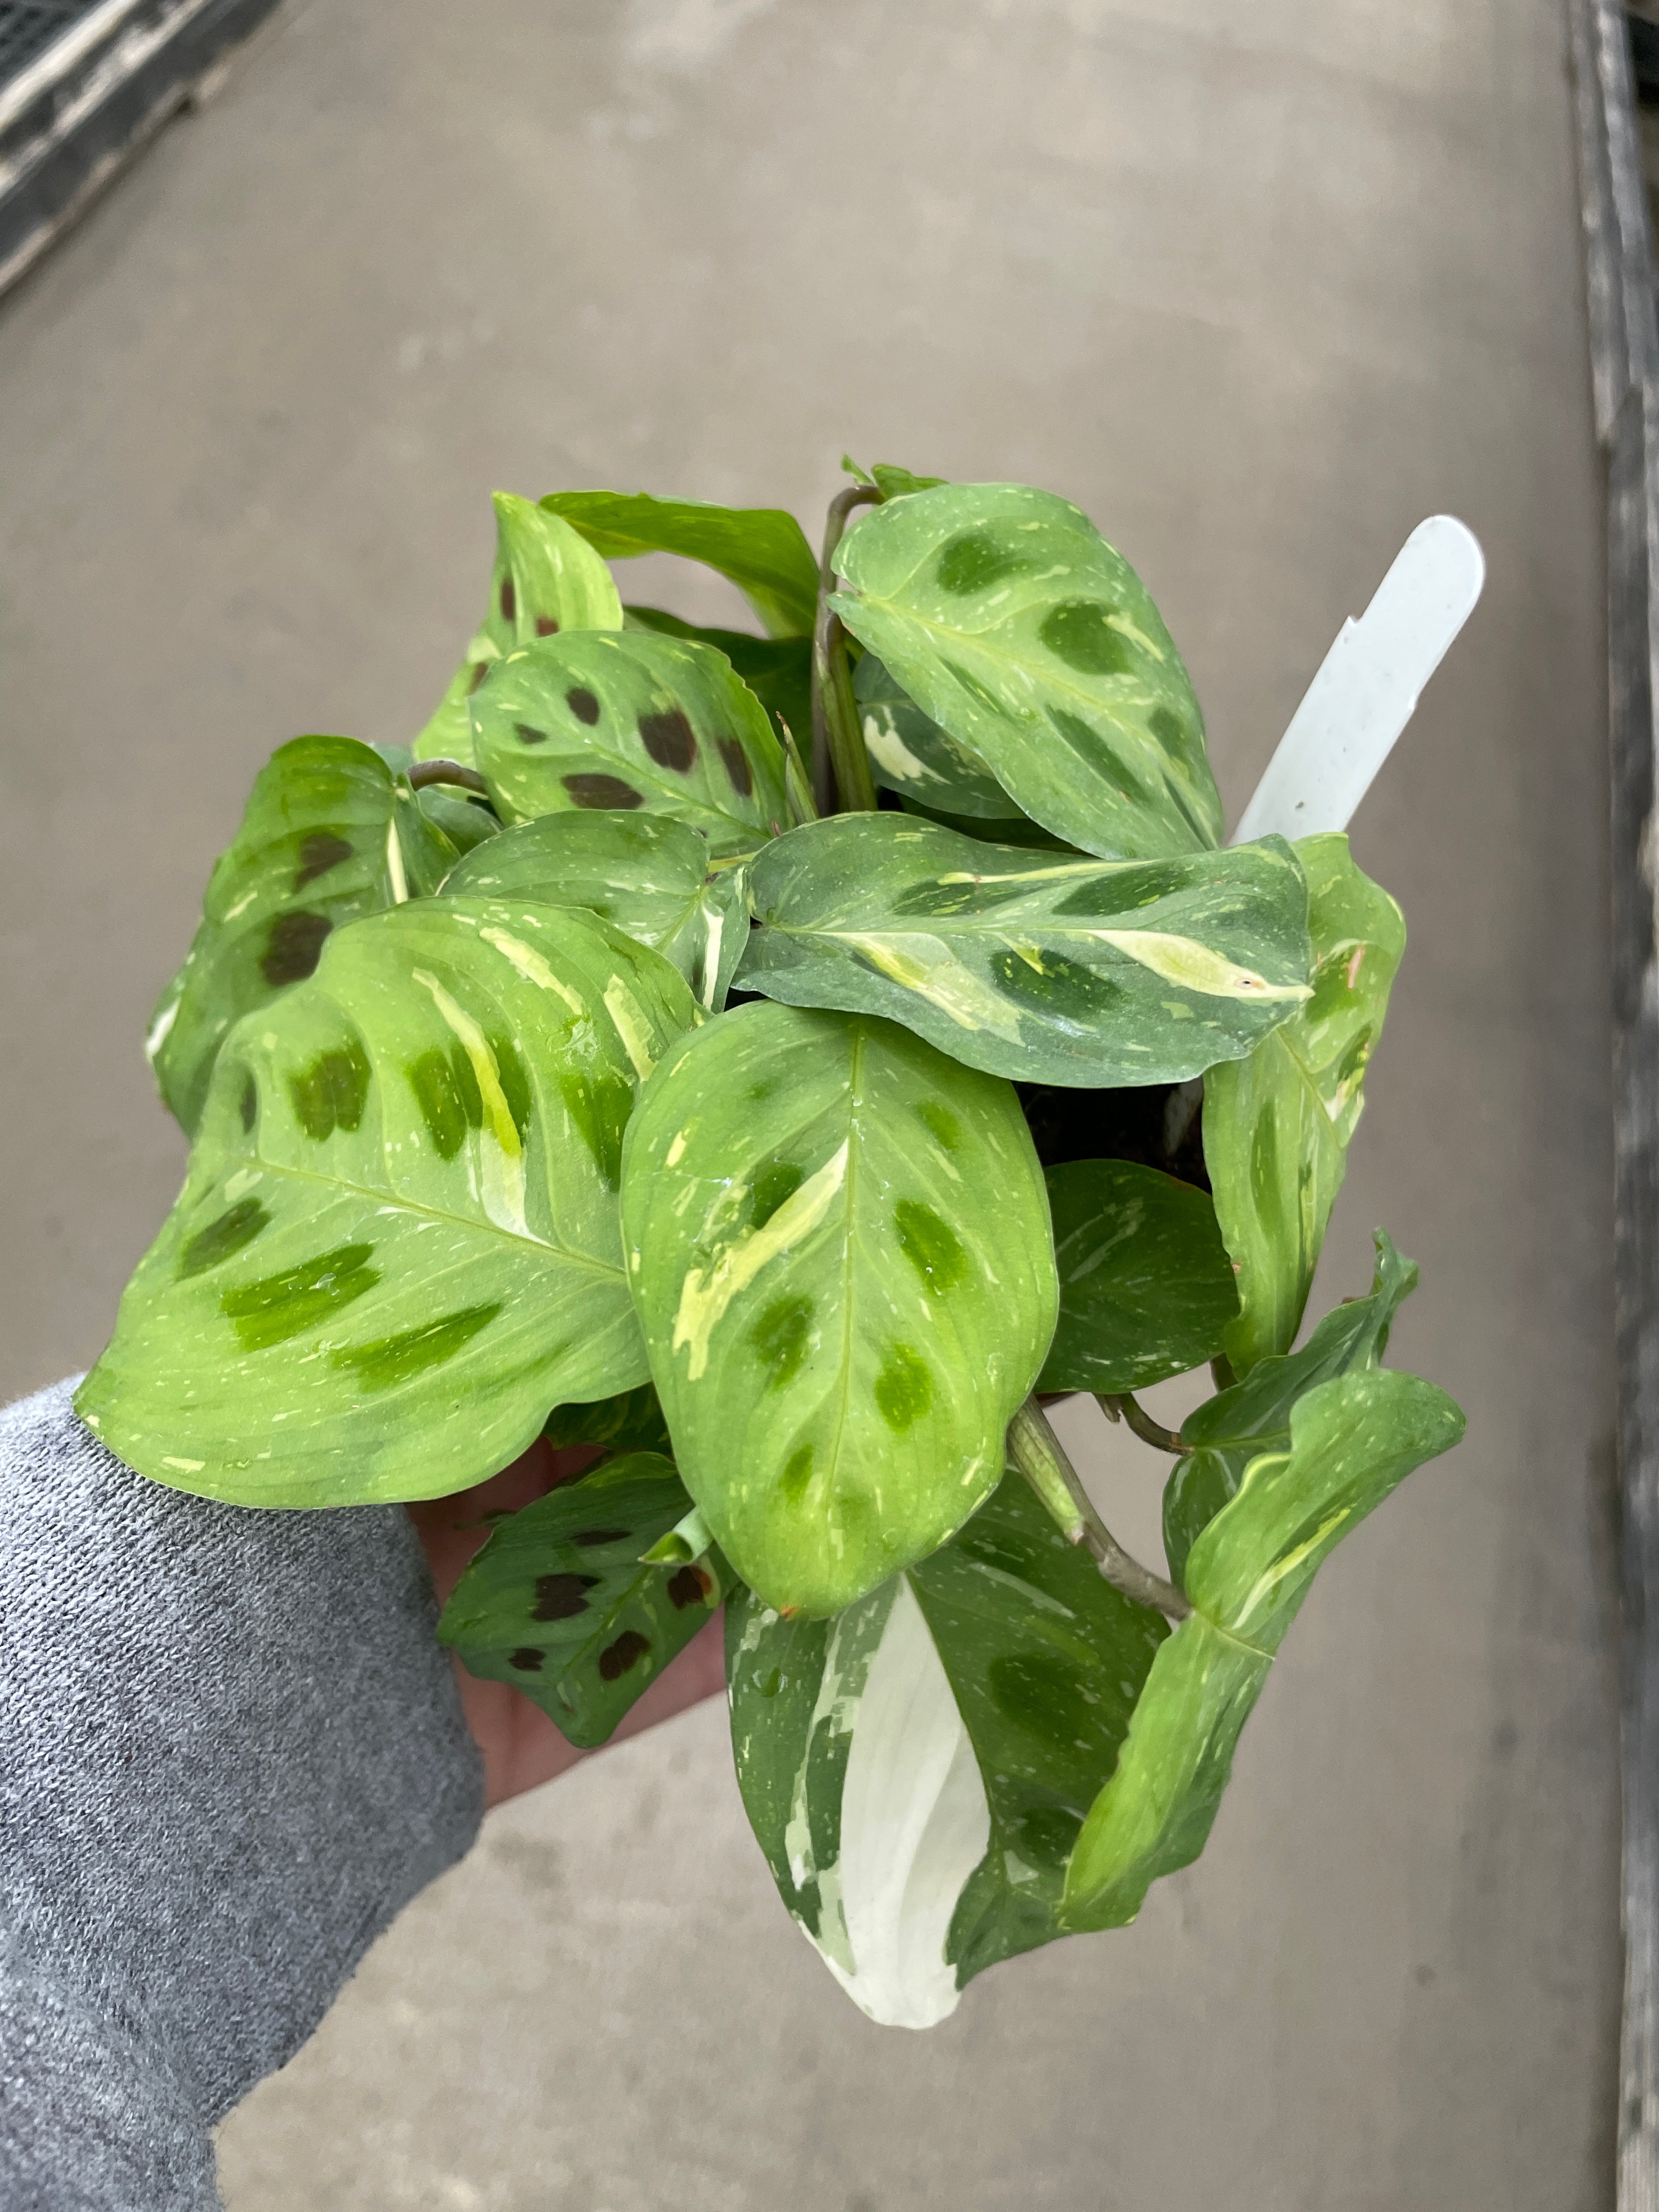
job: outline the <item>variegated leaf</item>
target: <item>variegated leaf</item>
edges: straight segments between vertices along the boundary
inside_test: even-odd
[[[425,787],[417,795],[421,811],[441,833],[460,858],[500,833],[501,823],[486,803],[439,787]]]
[[[345,737],[300,737],[279,748],[257,778],[234,841],[215,866],[204,901],[204,917],[186,958],[153,1012],[145,1046],[164,1099],[188,1133],[198,1125],[219,1046],[238,1018],[312,975],[332,929],[407,898],[428,858],[432,839],[410,796],[407,811],[397,807],[398,779],[375,750]]]
[[[1300,1352],[1261,1359],[1244,1379],[1199,1406],[1182,1423],[1182,1439],[1187,1449],[1170,1477],[1164,1497],[1164,1540],[1170,1572],[1180,1584],[1191,1548],[1204,1528],[1239,1491],[1249,1462],[1261,1452],[1289,1449],[1291,1408],[1314,1386],[1346,1373],[1366,1371],[1382,1364],[1395,1315],[1419,1281],[1417,1266],[1400,1254],[1385,1231],[1375,1231],[1376,1262],[1370,1295],[1348,1300],[1323,1317]]]
[[[1026,818],[973,750],[942,729],[910,700],[875,654],[866,653],[854,675],[854,688],[866,745],[876,783],[940,811],[987,820],[988,835],[996,835],[990,823]]]
[[[647,1686],[695,1636],[722,1600],[718,1566],[712,1555],[688,1564],[645,1565],[641,1555],[684,1517],[690,1504],[671,1461],[645,1451],[611,1458],[501,1522],[466,1570],[442,1614],[437,1634],[477,1678],[512,1683],[541,1708],[574,1745],[587,1749],[605,1742]]]
[[[844,1988],[871,2017],[886,2025],[927,2027],[954,2009],[962,1986],[985,1967],[1054,1938],[1068,1855],[1089,1807],[1112,1771],[1165,1624],[1104,1583],[1086,1557],[1065,1541],[1020,1478],[1012,1476],[947,1544],[832,1620],[787,1620],[747,1593],[728,1607],[727,1644],[734,1753],[744,1805],[785,1901]]]
[[[733,508],[699,501],[657,499],[648,495],[592,490],[551,494],[542,501],[543,509],[567,520],[608,561],[661,552],[677,555],[710,567],[738,586],[773,637],[810,636],[815,617],[819,567],[795,519],[781,509]]]
[[[603,1401],[567,1403],[552,1409],[542,1433],[556,1449],[578,1446],[598,1446],[613,1453],[652,1452],[672,1457],[672,1445],[654,1387],[648,1382]],[[689,1498],[680,1510],[687,1510]]]
[[[831,601],[848,629],[882,661],[922,712],[976,753],[1024,812],[1082,850],[1109,857],[1159,858],[1219,843],[1223,815],[1205,750],[1202,720],[1181,658],[1139,579],[1075,506],[1050,494],[1012,485],[945,485],[872,507],[842,538],[835,562],[845,586]]]
[[[1179,1081],[1250,1049],[1308,998],[1305,885],[1283,841],[1153,862],[1069,860],[974,842],[933,824],[880,812],[806,823],[761,850],[751,868],[752,908],[762,924],[739,972],[744,987],[787,1003],[884,1013],[970,1066],[1026,1080],[1091,1086]]]
[[[782,754],[764,710],[720,652],[692,641],[631,630],[619,634],[571,633],[503,657],[471,703],[477,760],[500,812],[515,823],[573,810],[641,811],[666,816],[700,833],[714,860],[747,854],[778,831],[786,821]]]
[[[519,646],[566,629],[621,629],[623,620],[619,595],[605,563],[575,530],[530,501],[503,492],[493,495],[497,523],[497,550],[487,611],[441,702],[413,745],[416,758],[447,758],[474,764],[468,699],[486,678],[492,661]]]
[[[1238,1309],[1232,1270],[1207,1194],[1153,1168],[1122,1160],[1101,1158],[1051,1168],[1047,1175],[1060,1290],[1060,1318],[1039,1386],[1044,1392],[1091,1391],[1110,1395],[1139,1390],[1199,1366],[1220,1352],[1224,1328]]]
[[[772,1605],[828,1613],[847,1605],[949,1535],[1000,1480],[1006,1424],[1035,1379],[1054,1325],[1055,1287],[1046,1196],[1027,1129],[1009,1087],[956,1066],[903,1030],[881,1022],[752,1005],[720,1018],[669,1054],[645,1092],[623,1155],[623,1208],[630,1277],[683,1480],[736,1571]]]
[[[446,883],[446,893],[533,899],[587,908],[673,962],[705,1010],[719,1011],[750,933],[745,870],[739,865],[709,872],[708,846],[696,832],[665,816],[614,812],[550,814],[507,830],[459,866]]]
[[[671,965],[587,913],[522,902],[429,900],[362,921],[330,938],[314,977],[239,1024],[222,1048],[183,1193],[125,1293],[113,1340],[76,1396],[81,1416],[130,1467],[173,1486],[249,1504],[325,1505],[441,1495],[484,1479],[527,1446],[554,1403],[606,1396],[646,1380],[646,1352],[625,1285],[617,1196],[623,1133],[637,1085],[696,1011]]]
[[[1249,1460],[1238,1494],[1204,1528],[1187,1560],[1186,1589],[1195,1609],[1159,1649],[1115,1772],[1091,1810],[1071,1858],[1061,1911],[1063,1924],[1079,1929],[1121,1926],[1136,1917],[1151,1881],[1195,1860],[1207,1839],[1241,1731],[1264,1686],[1272,1661],[1322,1560],[1340,1538],[1385,1499],[1412,1469],[1453,1446],[1462,1434],[1463,1415],[1442,1390],[1416,1377],[1379,1369],[1342,1375],[1307,1389],[1291,1407],[1289,1439]]]
[[[627,626],[702,644],[720,651],[766,709],[781,743],[791,742],[811,751],[811,639],[805,637],[761,638],[723,629],[696,626],[655,608],[629,605],[624,608]]]
[[[1221,1229],[1238,1272],[1241,1312],[1227,1333],[1227,1355],[1241,1374],[1266,1355],[1289,1350],[1299,1328],[1330,1212],[1345,1172],[1346,1147],[1363,1109],[1362,1079],[1381,1029],[1405,942],[1404,920],[1395,901],[1353,866],[1345,835],[1329,834],[1300,841],[1293,849],[1307,878],[1313,968],[1310,999],[1249,1056],[1206,1076],[1203,1122],[1205,1153]]]

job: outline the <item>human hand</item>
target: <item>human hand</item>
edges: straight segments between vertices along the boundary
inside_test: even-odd
[[[439,1605],[446,1603],[465,1567],[489,1534],[484,1516],[522,1508],[592,1464],[599,1454],[589,1446],[556,1450],[540,1437],[518,1459],[490,1480],[464,1492],[407,1507],[425,1549]],[[553,1778],[592,1753],[574,1748],[544,1713],[514,1685],[473,1677],[456,1655],[453,1663],[466,1719],[484,1760],[487,1805],[492,1807]],[[722,1623],[717,1615],[645,1691],[619,1726],[613,1741],[641,1731],[725,1688]]]

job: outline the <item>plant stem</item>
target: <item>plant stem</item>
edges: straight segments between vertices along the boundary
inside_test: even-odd
[[[835,585],[833,558],[852,511],[859,505],[880,501],[881,495],[873,486],[854,485],[839,494],[829,507],[821,563],[811,667],[813,796],[821,816],[837,811],[875,811],[878,801],[860,730],[846,652],[846,631],[828,603]]]
[[[1024,1401],[1010,1423],[1007,1443],[1010,1459],[1024,1476],[1070,1542],[1083,1544],[1096,1561],[1104,1579],[1135,1602],[1155,1608],[1177,1622],[1191,1613],[1190,1604],[1175,1587],[1134,1560],[1114,1539],[1085,1491],[1081,1480],[1034,1395]]]
[[[1169,1430],[1149,1414],[1129,1392],[1109,1395],[1097,1393],[1097,1401],[1109,1419],[1115,1420],[1121,1418],[1139,1438],[1159,1449],[1178,1455],[1186,1453],[1192,1448],[1183,1443],[1177,1431]]]
[[[447,758],[432,758],[413,763],[407,775],[411,787],[417,790],[431,785],[453,785],[488,797],[489,787],[483,777],[477,770]]]

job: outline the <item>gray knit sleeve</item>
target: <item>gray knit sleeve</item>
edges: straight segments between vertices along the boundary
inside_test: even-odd
[[[67,1383],[0,1413],[0,2200],[9,2212],[191,2212],[217,2203],[207,2129],[301,2046],[372,1941],[414,1894],[469,1848],[482,1814],[482,1774],[447,1658],[433,1644],[434,1607],[418,1540],[400,1508],[291,1513],[222,1507],[149,1485],[116,1460],[75,1419]]]

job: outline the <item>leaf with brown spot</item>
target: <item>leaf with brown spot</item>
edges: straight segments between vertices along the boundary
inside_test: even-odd
[[[476,1676],[514,1683],[545,1711],[572,1743],[587,1748],[605,1741],[639,1695],[697,1632],[721,1601],[721,1574],[712,1554],[690,1566],[646,1565],[640,1555],[684,1517],[690,1503],[670,1460],[651,1452],[632,1452],[607,1461],[499,1523],[462,1578],[442,1615],[438,1634]],[[526,1680],[522,1659],[531,1650],[538,1656],[534,1680]]]

